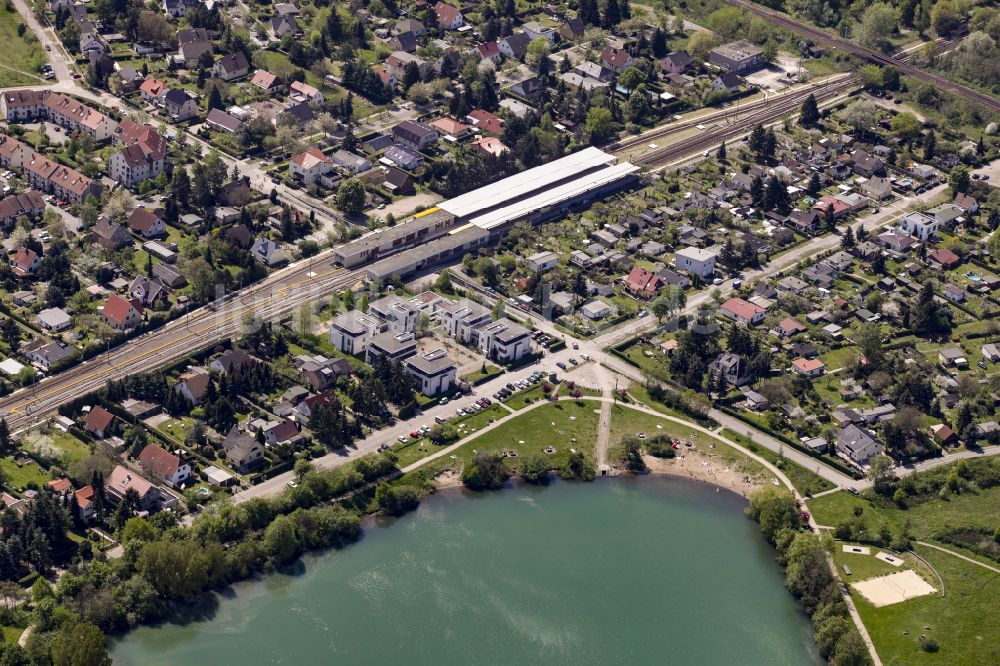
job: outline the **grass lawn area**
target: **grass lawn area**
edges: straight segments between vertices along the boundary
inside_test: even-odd
[[[821,477],[814,472],[784,457],[779,457],[777,453],[749,441],[746,437],[728,429],[724,429],[723,434],[728,438],[742,445],[782,470],[799,492],[803,495],[808,496],[834,488],[834,484]]]
[[[515,449],[520,456],[543,451],[544,447],[551,446],[557,450],[549,457],[553,467],[560,467],[567,462],[570,447],[592,456],[596,441],[599,415],[595,410],[600,406],[592,401],[560,401],[538,407],[515,418],[473,440],[455,452],[460,459],[467,460],[473,456],[475,451],[491,451],[498,452],[504,449]]]
[[[886,519],[892,528],[899,529],[909,520],[912,534],[920,539],[932,541],[937,533],[947,527],[968,527],[996,529],[996,517],[1000,514],[1000,487],[956,495],[949,495],[947,499],[935,499],[904,510],[888,504],[874,504],[863,498],[843,491],[823,496],[809,501],[809,506],[817,522],[822,525],[835,526],[840,522],[855,519],[854,511],[857,506],[863,510],[860,517],[868,531],[876,531],[882,519]]]
[[[23,36],[17,36],[17,26],[25,22],[12,5],[4,3],[0,8],[0,39],[9,46],[4,48],[3,66],[0,70],[0,87],[18,86],[38,84],[41,80],[38,74],[40,68],[47,60],[44,50],[36,37],[30,30],[26,30]]]
[[[514,410],[519,410],[541,399],[545,399],[545,395],[541,389],[542,383],[540,383],[527,390],[517,392],[508,399],[503,402]],[[557,387],[553,387],[554,392]],[[562,389],[559,394],[563,394]]]
[[[4,642],[9,645],[16,643],[19,639],[24,630],[25,627],[13,626],[4,626],[2,627]]]
[[[649,437],[655,434],[663,434],[691,442],[691,447],[681,446],[677,455],[683,455],[686,450],[696,451],[705,457],[718,459],[722,463],[758,479],[769,479],[774,476],[757,462],[749,459],[740,452],[712,436],[679,424],[619,404],[612,407],[612,415],[609,447],[614,450],[624,435],[644,433]]]
[[[157,430],[180,443],[184,442],[187,430],[193,426],[195,422],[191,417],[182,417],[179,419],[171,419],[164,421],[155,427]]]
[[[450,418],[449,423],[457,428],[461,439],[474,433],[494,420],[510,415],[509,411],[497,405],[493,404],[485,410],[461,417]],[[400,468],[405,467],[439,450],[439,447],[432,443],[425,437],[405,443],[390,442],[399,459],[397,464]]]
[[[867,580],[871,578],[890,574],[910,568],[928,576],[928,582],[938,588],[938,584],[932,573],[911,554],[906,553],[900,554],[907,564],[897,568],[875,557],[882,549],[875,546],[869,546],[871,554],[867,555],[852,553],[845,553],[842,548],[847,545],[856,545],[836,541],[832,555],[840,575],[846,584]],[[844,572],[843,565],[849,566],[852,574],[849,576]]]
[[[48,434],[52,439],[55,445],[64,451],[64,463],[68,465],[85,458],[91,454],[91,450],[89,446],[72,435],[54,427]]]
[[[0,467],[5,486],[12,487],[20,492],[24,491],[29,483],[35,483],[39,488],[50,480],[49,473],[33,461],[19,468],[13,457],[8,456],[0,459]]]
[[[474,385],[480,382],[504,373],[502,369],[492,364],[485,364],[485,373],[481,369],[462,377],[461,379],[469,382]]]
[[[1000,643],[995,628],[1000,620],[1000,604],[995,602],[1000,595],[1000,576],[992,572],[945,553],[917,545],[914,550],[929,563],[944,581],[945,597],[934,594],[879,608],[873,606],[852,590],[852,597],[884,663],[902,666],[913,664],[1000,664]],[[923,634],[938,642],[940,650],[935,654],[926,653],[920,646],[919,638]],[[929,579],[935,588],[941,587],[932,575]],[[856,572],[855,566],[850,559],[847,564]],[[860,558],[865,556],[852,555],[847,557]]]
[[[673,417],[690,419],[691,417],[652,398],[645,386],[639,385],[634,385],[629,387],[628,392],[635,400],[654,410]]]
[[[856,350],[850,346],[846,346],[841,348],[832,350],[820,355],[820,359],[827,365],[827,371],[831,371],[845,366],[850,357],[856,358],[858,354]]]

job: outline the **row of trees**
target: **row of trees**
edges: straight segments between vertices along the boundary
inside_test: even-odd
[[[804,520],[796,501],[787,489],[765,485],[751,495],[747,515],[758,523],[767,540],[776,548],[778,561],[785,567],[785,583],[787,588],[799,601],[803,609],[813,622],[816,642],[822,655],[838,665],[870,664],[867,648],[850,618],[847,608],[841,596],[836,578],[831,570],[827,545],[814,532],[801,530]]]

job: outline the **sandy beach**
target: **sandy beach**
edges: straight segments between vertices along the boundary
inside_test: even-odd
[[[753,476],[729,466],[725,462],[705,455],[695,450],[687,449],[671,459],[665,459],[643,454],[643,459],[651,473],[686,477],[721,487],[746,497],[755,489],[768,481]]]
[[[441,489],[462,487],[462,485],[460,474],[452,470],[446,470],[434,478],[437,489]]]

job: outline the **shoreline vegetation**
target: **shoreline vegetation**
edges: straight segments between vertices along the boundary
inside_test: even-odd
[[[90,561],[71,565],[54,588],[40,578],[31,592],[33,610],[26,615],[32,631],[26,646],[4,645],[3,657],[19,664],[15,651],[27,656],[58,645],[71,644],[78,634],[88,635],[95,650],[106,634],[120,637],[136,626],[209,618],[218,593],[233,584],[287,568],[307,552],[343,547],[361,538],[363,516],[380,514],[399,516],[417,508],[423,495],[440,487],[464,486],[472,490],[503,489],[513,475],[525,483],[544,484],[555,474],[566,480],[594,480],[595,464],[590,450],[573,450],[557,461],[536,452],[510,459],[488,450],[459,456],[442,469],[434,464],[402,476],[394,453],[368,454],[334,469],[316,470],[302,460],[296,467],[298,483],[273,499],[256,498],[240,504],[224,503],[211,506],[185,528],[169,512],[127,519],[120,531],[123,557],[107,560],[102,553]],[[742,468],[743,455],[714,437],[705,435],[691,447],[665,434],[655,434],[647,439],[621,432],[621,444],[611,452],[626,470],[681,477],[715,485],[752,500],[754,489],[776,490],[760,469]],[[656,428],[633,417],[630,409],[629,427]]]
[[[25,648],[5,645],[4,652],[41,650],[57,641],[66,644],[84,628],[91,638],[108,634],[119,636],[140,625],[210,619],[215,592],[293,565],[306,552],[340,548],[361,538],[364,516],[404,514],[415,509],[425,494],[444,488],[465,487],[472,491],[506,488],[512,476],[527,484],[545,484],[555,475],[566,480],[591,480],[596,477],[592,449],[574,450],[557,461],[536,452],[506,459],[499,451],[477,450],[475,438],[462,446],[469,449],[446,462],[401,474],[395,453],[368,454],[334,469],[317,470],[303,460],[296,467],[298,483],[273,499],[256,498],[240,504],[214,504],[183,528],[171,514],[128,518],[120,532],[124,556],[110,560],[99,554],[95,560],[71,566],[53,589],[41,578],[32,590],[33,609],[27,619],[34,630]],[[836,664],[869,664],[867,650],[839,594],[836,579],[826,565],[830,541],[806,530],[806,517],[790,490],[776,486],[773,472],[714,434],[683,439],[693,431],[677,425],[675,437],[667,434],[674,424],[657,433],[657,419],[630,408],[627,421],[612,430],[621,440],[610,449],[611,458],[627,473],[673,476],[711,484],[748,499],[746,514],[757,522],[786,571],[786,586],[812,620],[819,651]],[[654,434],[633,433],[638,427]]]

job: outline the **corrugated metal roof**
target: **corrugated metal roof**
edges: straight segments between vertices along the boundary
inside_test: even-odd
[[[586,170],[615,162],[617,158],[597,148],[590,147],[541,166],[535,167],[438,204],[440,208],[449,212],[460,218],[503,204],[509,200],[524,196]]]

